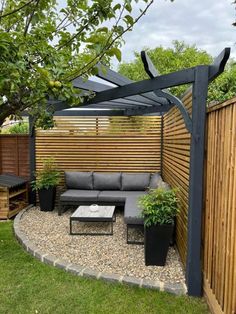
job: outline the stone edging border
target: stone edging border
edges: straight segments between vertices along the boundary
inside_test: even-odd
[[[186,285],[181,283],[171,284],[166,283],[162,282],[145,279],[140,279],[135,277],[123,276],[110,273],[105,273],[96,271],[87,267],[74,264],[68,262],[46,253],[37,248],[33,243],[29,241],[24,233],[20,229],[20,221],[25,212],[30,209],[34,205],[30,205],[19,213],[15,218],[13,227],[16,238],[25,250],[38,259],[42,262],[46,264],[54,266],[79,276],[83,276],[89,278],[100,279],[111,282],[117,282],[140,287],[140,288],[144,288],[155,289],[161,291],[165,291],[174,294],[179,295],[183,295],[187,294],[187,289]]]

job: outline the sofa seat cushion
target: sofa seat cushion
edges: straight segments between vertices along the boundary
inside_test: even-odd
[[[124,220],[126,224],[132,224],[143,225],[144,220],[143,219],[141,216],[141,209],[138,205],[139,197],[140,196],[144,194],[140,194],[135,196],[130,196],[126,198],[125,206],[124,211]]]
[[[127,191],[144,191],[149,187],[150,179],[150,173],[122,173],[122,190]]]
[[[98,198],[99,191],[93,190],[80,190],[70,189],[60,195],[60,201],[88,201],[95,202],[99,199]]]
[[[92,172],[65,172],[65,179],[66,185],[68,189],[91,190],[93,189],[93,176]]]
[[[133,197],[139,196],[145,194],[145,192],[143,191],[101,191],[98,196],[98,200],[101,202],[114,202],[125,203],[126,199],[130,196],[135,196]]]
[[[93,175],[93,179],[94,189],[99,190],[120,190],[121,188],[121,173],[95,173],[94,171]]]

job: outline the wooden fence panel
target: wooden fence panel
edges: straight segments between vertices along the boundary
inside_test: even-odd
[[[153,172],[160,171],[161,130],[161,117],[148,117],[55,117],[56,127],[48,131],[40,130],[36,130],[36,169],[42,168],[42,160],[50,156],[54,157],[59,168],[64,171],[90,171],[113,172],[121,171],[132,172]]]
[[[215,313],[219,313],[232,314],[236,313],[236,98],[208,110],[207,126],[208,134],[206,144],[207,153],[206,156],[206,169],[204,229],[203,235],[204,253],[204,263],[203,267],[204,275],[204,291],[211,309]]]
[[[185,266],[187,251],[187,235],[188,213],[189,187],[190,156],[190,143],[191,137],[185,126],[182,116],[177,108],[173,107],[168,113],[164,115],[163,138],[163,161],[162,159],[163,168],[162,172],[164,180],[174,187],[178,188],[178,196],[180,203],[181,210],[177,218],[176,225],[176,242],[182,261]],[[192,93],[188,92],[182,100],[190,115],[191,115],[192,103]]]
[[[22,176],[26,178],[30,178],[29,163],[29,139],[28,135],[8,135],[2,134],[4,135],[0,135],[0,173],[8,173],[17,175]]]

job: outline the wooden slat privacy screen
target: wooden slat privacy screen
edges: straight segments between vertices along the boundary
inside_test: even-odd
[[[206,160],[205,207],[205,213],[203,238],[204,250],[204,263],[203,267],[204,275],[204,291],[211,308],[214,313],[220,313],[231,314],[236,313],[236,98],[235,98],[224,103],[209,110],[207,120],[207,124],[208,134],[206,144],[207,151]]]
[[[8,173],[18,175],[26,178],[30,178],[29,163],[29,135],[8,135],[4,134],[0,136],[0,173]]]
[[[36,169],[42,168],[42,160],[50,156],[54,157],[58,166],[61,170],[114,172],[118,171],[133,172],[153,172],[160,171],[161,126],[161,117],[148,116],[150,117],[55,117],[56,127],[50,130],[37,130],[36,135]]]
[[[187,229],[189,189],[189,180],[190,158],[190,135],[185,126],[182,116],[177,108],[173,107],[168,113],[164,115],[163,136],[163,158],[162,162],[163,168],[162,172],[164,180],[170,184],[171,186],[179,189],[178,196],[180,203],[181,212],[178,214],[176,225],[176,243],[183,263],[186,264],[187,244]],[[182,100],[190,115],[191,115],[192,101],[192,93],[188,92]]]

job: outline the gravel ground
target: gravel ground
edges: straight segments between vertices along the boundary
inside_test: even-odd
[[[126,243],[126,226],[123,221],[123,216],[121,211],[117,211],[116,220],[113,227],[114,231],[113,236],[87,236],[69,235],[69,218],[72,212],[68,211],[61,216],[58,216],[57,212],[43,212],[35,207],[27,211],[23,216],[21,222],[21,229],[34,244],[40,249],[46,253],[50,253],[62,259],[78,265],[86,266],[95,270],[102,272],[131,276],[171,283],[185,283],[184,276],[181,262],[178,254],[174,248],[170,247],[165,267],[151,266],[145,266],[144,257],[144,249],[143,245],[131,245]],[[101,228],[106,228],[106,224],[97,226],[93,225],[93,230],[97,230]],[[75,228],[80,224],[80,230],[85,227],[83,224],[75,222]]]

